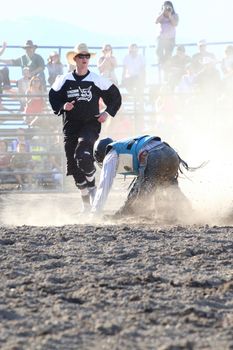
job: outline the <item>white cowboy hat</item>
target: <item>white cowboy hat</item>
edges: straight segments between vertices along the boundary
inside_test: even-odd
[[[82,44],[77,44],[74,48],[74,50],[72,51],[67,52],[66,57],[69,64],[74,65],[74,57],[78,55],[79,54],[91,54],[89,55],[93,56],[97,53],[90,52],[86,44],[84,43],[80,43]]]

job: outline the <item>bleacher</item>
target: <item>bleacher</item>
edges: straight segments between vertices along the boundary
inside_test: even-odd
[[[17,93],[16,82],[18,78],[19,67],[10,67],[11,88],[12,89],[3,91],[1,95],[1,101],[2,107],[0,111],[0,140],[4,139],[8,141],[8,152],[12,154],[16,153],[11,148],[12,141],[16,140],[19,128],[24,129],[28,139],[31,143],[31,149],[30,154],[36,163],[35,168],[30,172],[33,178],[33,187],[26,192],[63,191],[67,190],[65,171],[65,160],[62,139],[62,131],[61,118],[55,117],[48,102],[48,94],[43,95],[46,102],[45,107],[42,113],[36,115],[42,122],[46,120],[47,128],[30,127],[26,119],[36,116],[23,113],[21,109],[20,98],[26,97]],[[138,46],[146,57],[147,65],[147,82],[144,91],[144,105],[142,111],[138,106],[137,101],[134,97],[129,95],[125,89],[121,86],[120,87],[123,99],[123,104],[114,121],[110,121],[110,125],[103,125],[103,133],[107,134],[111,129],[111,137],[116,139],[129,136],[139,132],[150,133],[151,126],[155,121],[155,112],[150,99],[151,92],[155,87],[159,85],[161,77],[158,66],[153,59],[149,60],[156,48],[153,45],[148,47],[144,46]],[[0,185],[0,192],[11,191],[15,191],[16,184],[15,177],[12,171],[7,172],[1,172]],[[43,54],[52,50],[56,50],[60,53],[62,62],[65,62],[65,53],[72,47],[39,46],[37,50],[45,58]],[[61,165],[61,170],[50,169],[46,161],[52,154],[57,156]],[[51,151],[54,143],[54,138],[57,134],[61,139],[59,151]],[[127,47],[113,47],[114,53],[123,56],[127,51]],[[222,43],[207,43],[218,48],[233,43],[224,42]],[[197,44],[185,44],[187,51],[192,49]],[[97,71],[96,64],[91,64],[89,69]],[[96,52],[102,49],[99,47],[92,47]],[[12,46],[7,49],[12,50],[20,47]],[[120,64],[118,68],[118,75],[121,71],[122,67]],[[8,57],[12,57],[15,55],[11,52]],[[140,126],[137,122],[140,121]]]
[[[19,95],[13,81],[11,91],[5,91],[1,96],[1,103],[2,107],[0,111],[0,140],[6,140],[8,144],[8,154],[14,156],[17,152],[12,149],[12,144],[18,139],[18,133],[20,129],[25,131],[25,138],[30,144],[30,155],[34,164],[33,170],[28,169],[16,170],[0,171],[0,192],[17,191],[17,183],[15,175],[24,175],[31,174],[33,180],[30,189],[26,182],[23,190],[29,192],[54,191],[64,191],[64,154],[62,141],[58,151],[51,150],[54,145],[54,137],[58,136],[62,136],[61,118],[56,119],[49,106],[47,94],[42,95],[46,102],[43,113],[29,114],[22,113],[20,99],[26,95]],[[46,120],[47,128],[33,127],[29,127],[28,118],[34,118],[36,115],[42,122]],[[60,158],[61,169],[55,169],[50,166],[48,159],[53,156]],[[54,127],[56,122],[56,127]]]
[[[17,139],[17,134],[19,129],[24,129],[26,137],[30,141],[32,146],[37,143],[46,139],[46,147],[49,148],[53,146],[52,140],[55,135],[60,135],[62,140],[62,123],[61,118],[54,115],[48,103],[48,95],[44,94],[43,96],[46,101],[46,107],[43,113],[30,114],[26,114],[20,110],[20,104],[19,99],[26,96],[24,95],[18,95],[16,91],[8,93],[4,92],[1,96],[3,109],[0,112],[0,140],[8,140],[8,151],[12,154],[14,154],[10,145],[13,141]],[[136,127],[135,122],[138,113],[137,108],[137,104],[134,98],[122,90],[122,95],[124,103],[117,116],[114,120],[113,126],[111,130],[112,137],[119,138],[126,137],[129,130],[122,127],[125,121],[127,120],[127,125],[129,125],[133,134]],[[46,129],[37,127],[30,127],[27,119],[37,116],[42,122],[46,120],[47,124]],[[29,152],[34,158],[37,156],[44,157],[49,155],[50,153],[45,150],[42,151],[38,150]],[[61,163],[65,164],[63,145],[61,141]],[[12,173],[9,173],[9,178],[6,182],[14,183]],[[39,173],[33,173],[34,177],[36,178],[42,174],[41,170]],[[66,191],[62,184],[59,190]],[[44,174],[50,175],[50,172],[44,170]],[[0,184],[0,191],[3,187],[3,180]],[[44,188],[47,186],[43,186],[43,181],[41,181],[42,187]],[[64,177],[65,170],[63,166],[63,175]],[[61,182],[64,184],[65,180]]]
[[[33,180],[32,186],[28,187],[25,179],[25,186],[22,190],[27,193],[44,192],[65,191],[69,190],[69,184],[66,186],[65,166],[66,162],[64,154],[62,128],[62,118],[54,115],[48,101],[48,94],[42,95],[46,102],[45,107],[42,113],[30,114],[26,114],[21,110],[20,99],[26,96],[18,94],[13,82],[11,91],[5,91],[1,96],[2,109],[0,111],[0,140],[6,140],[8,143],[8,153],[13,156],[16,152],[12,148],[11,144],[17,140],[19,128],[24,130],[26,139],[30,141],[30,154],[35,164],[34,170],[16,170],[0,171],[0,193],[4,193],[9,191],[19,193],[17,182],[15,176],[16,174],[23,175],[31,175]],[[127,118],[127,122],[133,130],[137,106],[133,98],[127,95],[126,92],[122,91],[124,101],[124,105],[114,120],[114,127],[111,129],[113,138],[127,137],[127,129],[122,128],[123,123],[122,120]],[[59,161],[62,166],[60,170],[54,169],[50,169],[46,163],[52,155],[59,157]],[[27,120],[36,116],[42,122],[46,121],[46,127],[30,127]],[[50,151],[53,146],[53,140],[56,135],[60,137],[60,151]]]

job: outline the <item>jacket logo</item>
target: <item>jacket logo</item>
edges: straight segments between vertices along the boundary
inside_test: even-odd
[[[92,98],[92,94],[91,90],[92,86],[89,86],[91,87],[81,89],[80,86],[78,89],[72,90],[68,90],[67,92],[68,98],[74,98],[78,101],[85,101],[89,102]]]

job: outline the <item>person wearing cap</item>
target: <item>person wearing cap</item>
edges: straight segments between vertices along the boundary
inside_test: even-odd
[[[99,185],[94,199],[91,211],[92,215],[100,214],[103,210],[113,183],[114,177],[118,174],[122,174],[125,176],[135,176],[129,193],[126,201],[122,208],[117,213],[117,215],[136,215],[146,211],[149,206],[150,198],[154,195],[156,190],[162,188],[167,190],[171,188],[177,199],[180,198],[186,202],[185,198],[178,186],[178,175],[180,170],[180,165],[183,165],[186,170],[191,170],[185,161],[181,159],[176,151],[159,137],[151,135],[141,135],[134,138],[123,139],[114,141],[109,137],[95,142],[93,155],[96,162],[102,169],[101,170]]]
[[[49,101],[53,110],[56,115],[62,115],[63,120],[64,145],[67,162],[67,176],[72,175],[76,185],[81,193],[84,211],[88,211],[96,190],[95,183],[95,170],[93,155],[93,145],[98,138],[101,130],[101,124],[105,122],[107,118],[114,117],[118,111],[121,105],[121,95],[119,89],[109,80],[89,70],[89,60],[96,54],[90,51],[85,43],[82,43],[75,46],[73,50],[68,52],[66,56],[69,64],[71,65],[75,63],[76,67],[74,71],[57,77],[49,92]],[[104,102],[106,109],[100,112],[99,109],[99,102],[101,98]]]
[[[198,50],[198,52],[193,55],[192,58],[192,63],[196,73],[198,73],[202,70],[204,65],[208,62],[213,61],[211,62],[216,62],[216,60],[215,55],[211,52],[207,51],[207,43],[205,39],[201,39],[197,44]]]
[[[37,76],[41,79],[44,89],[46,88],[45,73],[44,75],[45,64],[44,59],[39,54],[35,53],[36,48],[37,50],[37,45],[34,44],[32,40],[27,40],[25,44],[25,45],[21,47],[25,50],[25,54],[18,58],[14,59],[0,59],[0,62],[14,66],[18,66],[22,68],[27,67],[29,68],[29,72],[30,78]]]

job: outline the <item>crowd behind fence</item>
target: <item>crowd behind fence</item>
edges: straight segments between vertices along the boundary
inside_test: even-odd
[[[16,113],[15,111],[8,113],[0,113],[0,144],[2,143],[0,150],[0,187],[1,191],[16,190],[21,190],[30,192],[51,191],[64,191],[64,173],[65,171],[62,138],[61,133],[61,119],[56,120],[56,126],[54,129],[54,118],[50,111],[46,111],[42,114],[36,117],[43,122],[44,127],[30,127],[27,120],[32,115],[26,115],[20,112]],[[44,122],[46,117],[46,124]]]
[[[10,73],[12,88],[8,91],[4,91],[1,97],[2,108],[0,112],[0,144],[4,141],[7,147],[2,144],[0,151],[0,188],[1,192],[12,190],[32,192],[51,191],[66,191],[65,176],[65,160],[63,147],[61,118],[54,116],[48,101],[48,95],[46,91],[42,96],[45,102],[42,113],[26,114],[22,111],[20,100],[26,96],[17,92],[16,82],[21,71],[21,67],[10,67]],[[139,107],[137,99],[120,86],[123,99],[123,104],[116,118],[105,125],[104,130],[107,136],[110,131],[112,138],[119,138],[140,133],[150,133],[161,119],[166,120],[168,113],[170,121],[177,114],[182,118],[188,114],[199,113],[205,108],[205,112],[211,114],[219,108],[226,108],[228,114],[233,110],[232,91],[233,84],[231,79],[228,90],[224,91],[222,83],[214,90],[208,89],[208,91],[200,90],[186,93],[162,88],[160,69],[155,59],[155,46],[151,46],[139,46],[147,61],[147,74],[148,79],[144,89],[143,106]],[[40,53],[44,52],[44,58],[52,50],[57,50],[61,56],[61,60],[65,63],[65,53],[72,47],[66,46],[38,46]],[[216,48],[220,56],[226,45],[233,44],[228,42],[208,43],[212,48]],[[127,47],[113,47],[115,53],[122,57],[127,52]],[[23,50],[18,46],[8,46],[9,50],[14,50],[8,55],[17,57],[17,50]],[[185,45],[191,53],[196,45],[192,43]],[[25,144],[26,148],[21,150],[16,146],[21,143]],[[97,71],[96,63],[94,61],[89,67]],[[38,123],[31,126],[30,121],[36,117]],[[97,52],[102,49],[99,47],[91,47]],[[123,68],[119,63],[118,70]],[[24,159],[29,163],[25,165]],[[212,104],[209,103],[211,97]],[[221,62],[220,58],[217,63]]]
[[[161,83],[160,68],[157,61],[156,52],[156,45],[138,45],[140,51],[146,59],[147,79],[147,84],[150,85]],[[42,45],[38,45],[38,51],[46,61],[47,58],[52,51],[57,51],[59,54],[62,62],[64,66],[65,70],[69,68],[66,59],[66,52],[74,48],[71,46],[62,46],[58,45],[54,46]],[[219,63],[224,55],[225,46],[229,45],[233,45],[233,41],[226,41],[224,42],[208,42],[208,47],[215,53]],[[117,69],[117,73],[119,80],[121,76],[123,57],[127,54],[128,46],[113,46],[114,53],[117,59],[118,63]],[[8,45],[7,48],[7,53],[3,54],[7,57],[20,57],[22,54],[22,47],[18,45]],[[101,53],[101,46],[90,46],[90,50],[96,52],[96,56],[92,60],[89,66],[95,71],[98,72],[97,65],[97,60]],[[183,45],[186,49],[187,54],[192,56],[197,50],[197,43],[177,43],[177,45]],[[11,80],[15,82],[22,75],[20,67],[10,67],[11,71]]]

